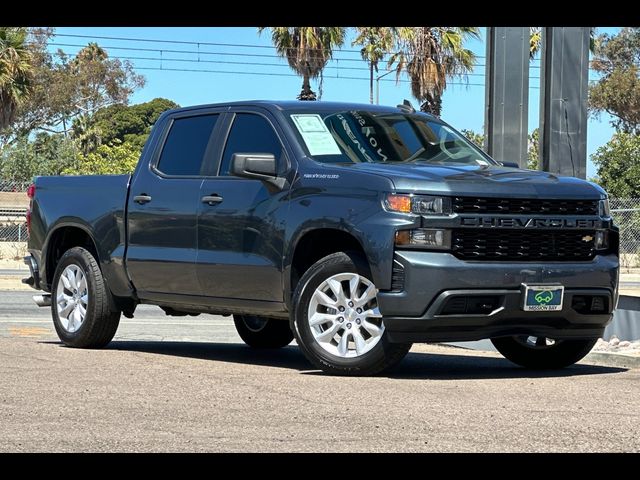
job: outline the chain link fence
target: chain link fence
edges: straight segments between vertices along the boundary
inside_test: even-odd
[[[0,180],[0,260],[20,260],[26,252],[27,229],[26,224],[26,213],[29,203],[26,193],[29,183]]]
[[[29,183],[0,180],[0,258],[20,257],[22,251],[26,249],[27,232],[26,225],[26,211],[29,203],[26,193]],[[622,268],[640,268],[640,198],[623,199],[611,198],[610,203],[611,212],[615,223],[620,229],[620,242],[621,264]]]
[[[615,198],[610,198],[610,205],[611,213],[615,224],[620,228],[620,263],[623,268],[636,268],[640,267],[640,198],[621,199]]]

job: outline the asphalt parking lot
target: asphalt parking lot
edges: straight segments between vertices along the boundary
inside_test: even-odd
[[[640,370],[582,364],[558,372],[536,373],[517,368],[496,354],[434,345],[417,345],[398,368],[384,376],[372,378],[331,377],[314,370],[294,345],[275,351],[255,351],[241,344],[229,318],[210,316],[168,318],[156,307],[142,307],[132,320],[123,318],[117,337],[105,350],[92,351],[66,348],[57,341],[47,309],[39,309],[30,302],[31,291],[0,291],[0,419],[0,451],[272,451],[499,452],[546,451],[640,451]]]

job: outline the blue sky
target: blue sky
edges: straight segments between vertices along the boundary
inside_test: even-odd
[[[268,32],[258,35],[256,28],[248,27],[62,27],[56,29],[57,36],[50,48],[75,53],[92,38],[66,37],[61,35],[79,35],[133,38],[159,40],[164,42],[149,42],[93,38],[114,57],[129,57],[138,72],[146,77],[146,86],[133,94],[132,103],[144,102],[157,97],[166,97],[184,106],[196,104],[248,99],[294,99],[301,89],[301,79],[293,74],[284,60],[276,57]],[[485,29],[481,27],[482,39],[468,42],[468,46],[478,57],[477,65],[466,86],[457,80],[448,86],[443,98],[443,119],[460,129],[482,130],[484,121],[484,79]],[[323,100],[369,102],[368,72],[355,47],[350,46],[354,34],[350,34],[342,50],[337,53],[324,72]],[[393,73],[380,80],[380,104],[395,105],[408,98],[417,107],[406,82],[396,84]],[[587,152],[589,156],[610,139],[613,132],[608,114],[598,119],[590,118],[588,126]],[[538,126],[539,110],[539,60],[533,60],[530,70],[529,112],[529,131]],[[587,165],[587,176],[595,176],[595,169],[588,158]],[[598,28],[599,33],[616,33],[619,28]],[[212,70],[216,72],[178,71],[170,69],[191,70]],[[385,73],[385,66],[381,65],[379,74]],[[255,75],[256,71],[272,75]],[[357,76],[360,80],[345,78]],[[210,45],[214,43],[235,45]],[[317,92],[317,83],[312,86]]]

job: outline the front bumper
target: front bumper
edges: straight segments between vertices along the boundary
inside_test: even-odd
[[[545,264],[498,262],[473,262],[463,261],[448,253],[412,251],[396,251],[395,259],[404,275],[404,289],[398,292],[379,292],[378,301],[389,339],[393,342],[467,341],[493,337],[524,334],[562,338],[599,337],[610,320],[618,298],[619,261],[617,255],[596,256],[593,261],[572,263],[549,262]],[[555,312],[524,312],[520,305],[522,284],[551,284],[558,283],[565,286],[563,310]],[[499,307],[486,314],[460,315],[442,314],[442,305],[451,295],[492,295],[499,298]],[[573,297],[579,295],[597,295],[607,298],[607,309],[601,313],[580,313],[573,308]]]

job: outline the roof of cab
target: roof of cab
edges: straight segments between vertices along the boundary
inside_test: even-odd
[[[249,100],[245,101],[239,101],[190,106],[172,110],[174,112],[194,110],[207,108],[241,106],[257,106],[265,108],[269,110],[290,111],[328,111],[361,110],[394,113],[401,113],[404,111],[396,107],[368,104],[345,102],[313,101],[265,100]],[[420,114],[425,112],[416,112]],[[425,114],[430,117],[431,115]]]

